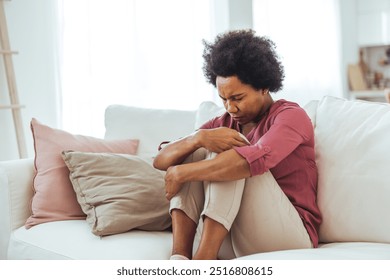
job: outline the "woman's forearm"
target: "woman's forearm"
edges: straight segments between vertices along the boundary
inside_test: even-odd
[[[158,153],[154,160],[153,165],[156,168],[162,170],[167,170],[171,166],[177,165],[182,163],[189,155],[199,148],[199,145],[196,138],[194,134],[190,135],[168,144]]]
[[[229,150],[235,147],[245,146],[250,143],[235,130],[225,127],[219,127],[221,128],[209,129],[200,129],[190,135],[166,145],[158,154],[154,160],[154,167],[161,170],[166,170],[170,167],[180,164],[193,152],[202,147],[212,152],[221,153]]]
[[[214,159],[206,160],[175,166],[170,171],[176,173],[177,178],[180,183],[191,181],[228,181],[251,177],[249,163],[233,149],[231,149],[217,155]]]

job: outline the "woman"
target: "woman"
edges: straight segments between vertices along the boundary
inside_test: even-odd
[[[251,30],[239,30],[219,35],[212,44],[205,42],[204,59],[204,74],[208,81],[216,87],[226,109],[226,113],[207,122],[192,134],[163,146],[154,161],[154,167],[166,171],[166,196],[170,201],[170,213],[172,217],[173,240],[172,259],[217,259],[222,242],[229,235],[236,257],[261,252],[290,249],[318,247],[318,233],[321,217],[316,201],[317,185],[317,170],[314,151],[314,131],[310,120],[305,112],[298,104],[284,100],[274,101],[270,93],[280,91],[284,77],[283,68],[275,52],[273,42],[263,37],[259,37]],[[194,238],[200,216],[204,222],[200,242],[196,252],[192,252]]]

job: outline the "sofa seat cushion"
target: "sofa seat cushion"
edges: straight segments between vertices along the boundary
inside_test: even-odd
[[[256,260],[260,259],[267,260],[390,260],[390,244],[363,242],[343,242],[337,243],[320,244],[318,249],[302,249],[279,251],[266,253],[256,254],[239,258],[241,260]]]
[[[98,259],[157,260],[168,259],[171,253],[172,239],[171,231],[144,231],[134,230],[129,232],[103,237],[98,237],[91,233],[89,226],[85,220],[71,220],[69,221],[59,221],[41,224],[27,230],[25,227],[21,227],[13,232],[11,236],[8,251],[8,259],[39,259],[43,260],[56,259],[72,259],[89,260]]]

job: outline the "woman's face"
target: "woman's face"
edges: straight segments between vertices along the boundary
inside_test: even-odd
[[[236,76],[224,77],[217,76],[216,83],[218,93],[223,102],[226,110],[231,116],[236,121],[243,125],[253,122],[258,122],[260,117],[269,107],[273,101],[267,89],[256,90],[252,86],[242,83]]]

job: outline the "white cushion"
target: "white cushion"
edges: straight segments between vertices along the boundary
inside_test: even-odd
[[[89,226],[85,220],[74,220],[70,221],[61,221],[45,223],[35,226],[28,230],[22,227],[13,232],[11,236],[8,252],[8,259],[39,259],[43,260],[56,259],[68,259],[91,260],[95,259],[138,260],[159,260],[168,259],[171,253],[172,240],[172,236],[171,232],[165,231],[145,231],[133,230],[129,232],[103,237],[96,236],[90,232]]]
[[[316,114],[318,103],[320,101],[316,100],[311,100],[313,101],[309,101],[303,108],[308,115],[311,120],[311,121],[314,127],[316,119]]]
[[[386,104],[373,103],[362,101],[350,101],[333,97],[325,97],[318,104],[315,122],[316,152],[316,158],[319,170],[318,197],[318,203],[323,216],[323,222],[320,228],[320,242],[355,241],[390,243],[390,220],[387,216],[390,212],[390,179],[389,175],[390,157],[388,151],[390,143],[390,106]]]
[[[196,114],[195,129],[199,129],[198,128],[209,120],[213,118],[221,115],[225,112],[225,108],[219,106],[213,102],[211,101],[205,101],[200,104]]]
[[[140,108],[121,105],[112,105],[107,107],[105,114],[105,139],[124,139],[128,138],[140,140],[138,151],[138,155],[145,157],[152,157],[156,155],[159,144],[163,141],[171,141],[193,132],[196,112],[192,111],[171,110]]]
[[[238,260],[261,260],[259,259],[268,260],[390,260],[390,244],[369,243],[355,242],[347,242],[345,243],[340,243],[320,244],[319,249],[303,249],[287,250],[265,253],[255,254],[238,258]]]

